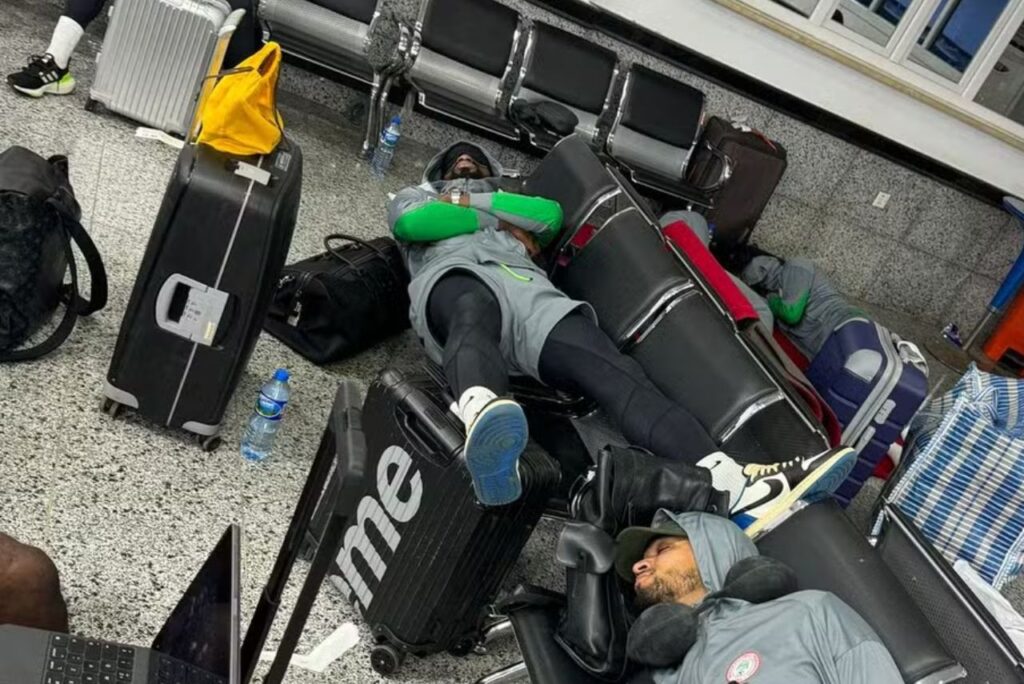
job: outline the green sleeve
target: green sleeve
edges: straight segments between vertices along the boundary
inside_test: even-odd
[[[805,313],[810,294],[810,290],[806,290],[796,301],[786,303],[782,297],[777,294],[769,295],[767,299],[770,309],[777,319],[789,325],[796,325],[801,321]]]
[[[563,211],[558,202],[549,199],[504,192],[498,192],[479,195],[471,194],[471,206],[486,212],[499,219],[534,234],[542,248],[554,240],[561,231],[563,219]]]
[[[480,228],[477,214],[473,209],[439,201],[432,201],[402,214],[393,224],[393,233],[397,239],[407,242],[432,242],[475,232]]]

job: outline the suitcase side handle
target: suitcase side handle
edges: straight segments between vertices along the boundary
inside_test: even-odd
[[[421,454],[440,465],[447,466],[462,447],[464,442],[464,436],[452,426],[446,415],[421,391],[413,389],[396,409],[403,433],[417,448]]]

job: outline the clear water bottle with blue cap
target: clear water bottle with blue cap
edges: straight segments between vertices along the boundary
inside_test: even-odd
[[[397,145],[401,135],[401,117],[396,115],[391,120],[388,125],[382,132],[371,161],[371,170],[374,176],[381,178],[385,176],[392,163]]]
[[[289,373],[284,369],[277,369],[271,379],[262,386],[253,411],[241,443],[241,453],[246,460],[256,462],[264,461],[271,452],[275,438],[280,427],[284,412],[290,396]]]

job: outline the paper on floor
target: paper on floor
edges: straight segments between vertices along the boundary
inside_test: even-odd
[[[319,673],[324,672],[331,664],[349,650],[358,644],[359,636],[357,627],[352,623],[344,623],[306,655],[294,654],[289,664]],[[274,659],[277,651],[263,651],[260,656],[260,660],[269,661]]]

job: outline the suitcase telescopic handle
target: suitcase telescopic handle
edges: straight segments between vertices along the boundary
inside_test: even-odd
[[[446,416],[423,392],[414,389],[397,408],[399,422],[405,435],[413,442],[421,453],[428,457],[440,451],[449,460],[459,451],[464,441],[464,436],[452,428]]]

